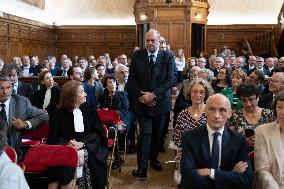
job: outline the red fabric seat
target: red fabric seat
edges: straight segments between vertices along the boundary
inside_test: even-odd
[[[69,146],[57,145],[38,145],[31,147],[27,152],[25,156],[24,161],[23,163],[25,168],[25,172],[33,172],[38,173],[45,172],[49,166],[66,166],[77,167],[78,163],[78,155],[77,151],[73,148]]]
[[[6,153],[13,163],[16,163],[17,161],[17,153],[16,152],[12,147],[8,146],[5,150]]]
[[[21,131],[23,135],[22,145],[24,145],[31,146],[41,144],[46,142],[44,140],[48,137],[49,129],[49,124],[48,122],[44,122],[35,129],[30,130],[28,129],[21,130]]]
[[[106,126],[110,126],[117,123],[120,119],[120,117],[117,111],[113,110],[107,110],[101,109],[97,109],[97,112],[102,123],[106,125]]]

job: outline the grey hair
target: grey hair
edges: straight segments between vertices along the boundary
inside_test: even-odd
[[[207,80],[210,84],[212,82],[214,75],[214,74],[211,70],[204,68],[202,68],[198,73],[197,75],[201,73],[206,73],[207,75]]]
[[[190,96],[192,88],[195,84],[199,84],[203,86],[205,90],[205,96],[204,100],[205,102],[208,98],[210,96],[214,94],[214,91],[211,85],[206,80],[199,78],[193,80],[192,81],[186,80],[185,80],[184,84],[183,93],[184,97],[186,100],[190,100],[191,97]]]
[[[123,68],[127,70],[128,72],[129,70],[129,68],[123,64],[118,64],[115,68],[115,73],[121,68]]]

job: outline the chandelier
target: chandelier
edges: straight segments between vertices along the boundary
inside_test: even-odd
[[[164,4],[165,2],[168,6],[169,8],[171,4],[173,1],[176,1],[178,3],[182,3],[183,0],[168,0],[164,0]],[[155,0],[148,0],[150,3],[157,1]]]

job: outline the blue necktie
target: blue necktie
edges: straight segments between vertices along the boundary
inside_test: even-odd
[[[214,169],[218,169],[219,159],[219,155],[220,151],[219,146],[220,146],[218,138],[220,134],[219,132],[215,132],[213,135],[213,143],[212,148],[211,163],[211,168]]]

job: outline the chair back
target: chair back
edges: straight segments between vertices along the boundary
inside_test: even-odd
[[[49,122],[47,121],[42,123],[35,129],[25,129],[21,130],[21,131],[23,135],[23,137],[21,138],[36,139],[41,139],[46,138],[48,137],[49,129]]]
[[[77,167],[78,165],[78,155],[77,151],[73,147],[65,145],[47,145],[43,144],[41,145],[37,145],[30,148],[27,152],[25,156],[24,161],[25,171],[28,172],[45,172],[49,166],[66,166]]]
[[[113,110],[107,110],[101,109],[97,109],[97,112],[100,119],[102,123],[106,125],[106,126],[110,126],[114,124],[118,123],[118,122],[120,119],[120,117],[117,111]]]
[[[5,150],[6,153],[13,163],[16,163],[17,161],[17,153],[16,152],[12,147],[8,146]]]

